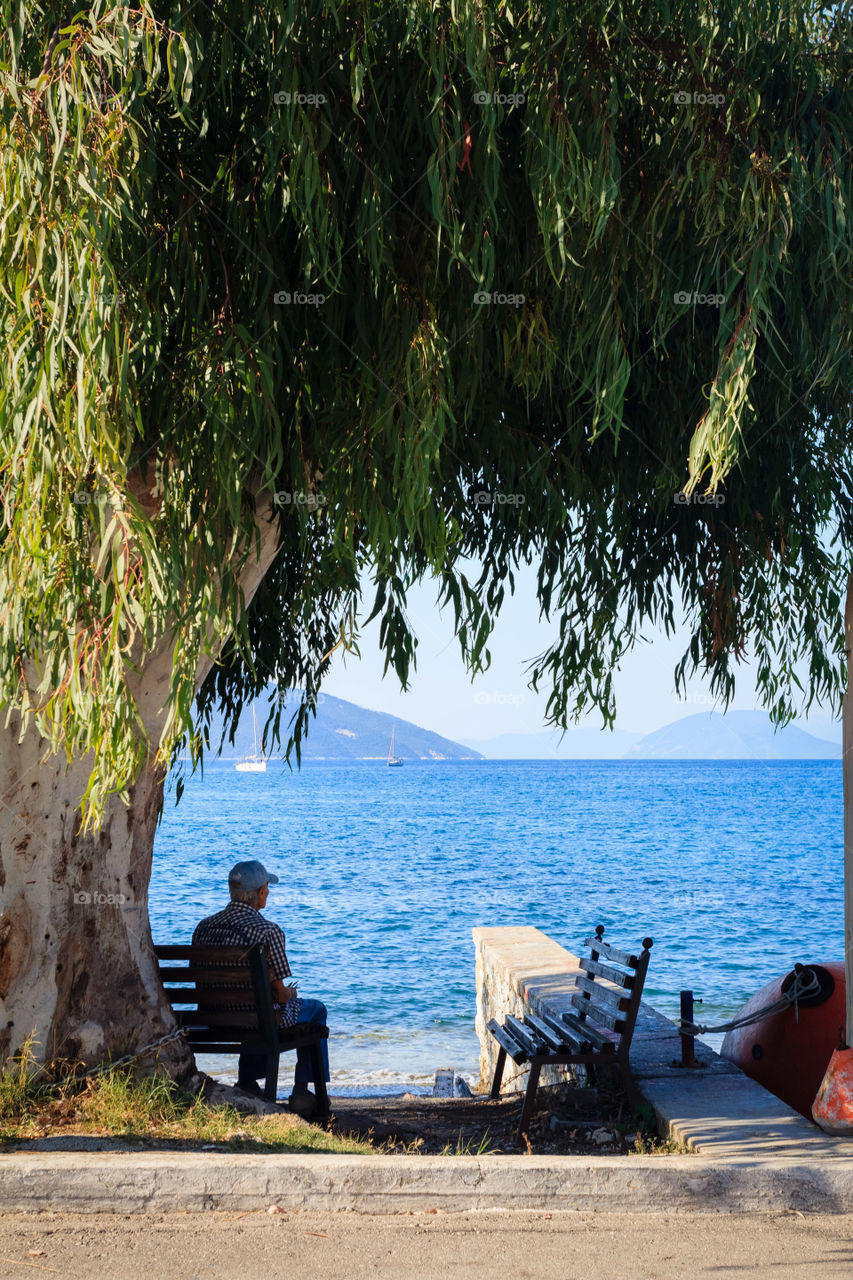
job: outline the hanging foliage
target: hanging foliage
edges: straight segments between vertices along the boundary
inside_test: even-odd
[[[0,699],[71,757],[94,752],[88,811],[96,819],[109,792],[127,790],[149,749],[168,761],[187,732],[197,759],[204,736],[190,727],[202,655],[218,655],[198,700],[201,725],[218,703],[230,722],[270,678],[308,693],[287,735],[296,749],[334,645],[353,642],[360,589],[371,582],[387,663],[405,683],[416,652],[404,605],[412,581],[436,575],[472,672],[487,663],[490,628],[520,563],[536,565],[540,601],[560,637],[532,666],[555,723],[595,706],[613,720],[612,671],[645,621],[672,628],[678,602],[693,632],[680,672],[708,669],[713,692],[732,695],[735,660],[749,650],[768,706],[779,720],[794,713],[798,662],[810,670],[805,697],[836,698],[844,675],[837,615],[853,537],[849,453],[853,336],[850,150],[853,132],[851,8],[777,0],[627,3],[351,2],[110,5],[103,0],[57,21],[55,6],[4,2],[0,66],[0,288],[3,298],[0,380]],[[172,651],[171,713],[158,743],[147,742],[131,679],[164,644]],[[239,575],[257,542],[260,495],[274,493],[281,552],[246,610]]]

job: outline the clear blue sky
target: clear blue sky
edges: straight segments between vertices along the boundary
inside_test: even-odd
[[[408,613],[419,640],[417,666],[408,693],[402,693],[393,671],[383,679],[377,622],[364,629],[360,639],[361,658],[337,655],[322,690],[365,707],[394,714],[453,739],[483,739],[506,733],[533,733],[543,730],[547,694],[530,691],[524,669],[531,658],[546,648],[556,628],[540,621],[535,592],[535,572],[531,569],[519,573],[515,595],[507,598],[491,642],[492,666],[472,684],[462,662],[452,627],[452,608],[440,613],[437,606],[437,587],[432,584],[410,591]],[[649,630],[646,643],[638,643],[615,680],[618,727],[646,734],[680,717],[714,708],[706,685],[697,679],[689,686],[688,702],[675,699],[673,671],[687,644],[686,631],[671,639]],[[801,725],[815,735],[840,741],[840,722],[833,724],[828,710],[815,709]],[[732,709],[752,709],[758,706],[751,669],[743,665]],[[601,717],[594,717],[586,723],[597,726]]]

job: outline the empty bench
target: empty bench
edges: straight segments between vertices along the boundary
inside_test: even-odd
[[[257,943],[250,947],[223,947],[180,945],[155,945],[159,974],[178,1024],[188,1029],[187,1041],[195,1053],[223,1054],[260,1053],[265,1056],[265,1098],[276,1101],[280,1054],[308,1045],[318,1113],[327,1113],[329,1107],[320,1044],[329,1035],[325,1024],[301,1023],[286,1029],[279,1028],[270,985],[272,976],[265,947]]]
[[[571,1012],[527,1014],[521,1019],[508,1015],[502,1024],[492,1018],[487,1025],[499,1047],[490,1096],[498,1099],[507,1056],[517,1065],[529,1063],[530,1069],[517,1135],[519,1141],[527,1130],[534,1106],[541,1068],[547,1065],[583,1065],[589,1069],[601,1066],[618,1069],[631,1105],[636,1106],[638,1096],[630,1067],[629,1052],[649,961],[653,938],[643,938],[643,949],[639,956],[626,953],[603,941],[604,926],[598,925],[593,938],[586,938],[584,945],[591,950],[579,959],[580,973],[576,980],[577,991],[571,997]]]

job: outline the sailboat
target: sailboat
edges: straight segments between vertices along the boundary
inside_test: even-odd
[[[392,727],[391,739],[387,763],[388,767],[402,767],[403,763],[402,759],[394,755],[394,728]]]
[[[266,759],[264,754],[262,742],[258,727],[256,713],[253,706],[254,737],[253,742],[254,750],[253,754],[241,758],[236,764],[236,770],[244,772],[266,772]]]

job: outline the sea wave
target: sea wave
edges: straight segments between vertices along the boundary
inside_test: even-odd
[[[382,1069],[366,1072],[355,1069],[333,1070],[328,1088],[332,1097],[400,1097],[407,1093],[419,1096],[432,1096],[435,1085],[435,1073],[412,1074],[407,1072]],[[226,1084],[235,1084],[237,1077],[237,1057],[198,1054],[197,1063],[200,1070]],[[278,1098],[289,1095],[290,1088],[279,1083]],[[470,1088],[476,1083],[476,1076],[463,1076]]]

